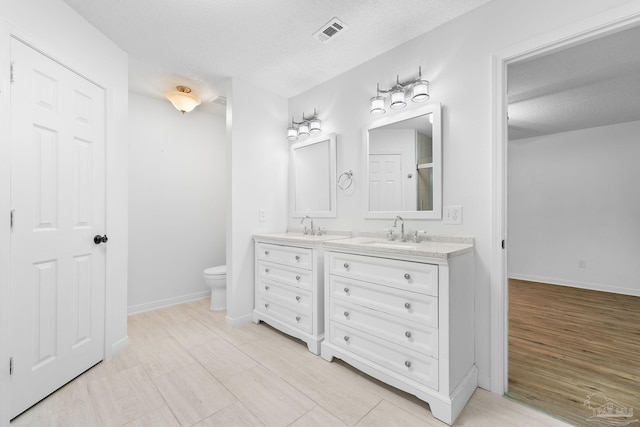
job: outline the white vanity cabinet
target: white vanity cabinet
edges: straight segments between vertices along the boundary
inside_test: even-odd
[[[460,245],[461,250],[436,252],[430,257],[414,255],[411,251],[377,250],[369,249],[366,244],[350,245],[348,240],[325,244],[325,339],[321,347],[322,357],[327,360],[337,357],[379,380],[415,395],[428,403],[434,416],[447,423],[453,423],[477,386],[477,369],[474,362],[474,266],[472,244]]]
[[[344,238],[349,236],[305,236],[298,234],[281,233],[272,235],[254,235],[255,247],[255,304],[251,319],[256,323],[263,321],[281,331],[306,342],[309,350],[315,354],[320,354],[320,343],[324,337],[324,326],[323,261],[322,242],[329,239]]]

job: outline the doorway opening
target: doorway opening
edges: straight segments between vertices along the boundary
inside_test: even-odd
[[[640,379],[640,324],[635,317],[640,309],[640,267],[633,260],[638,258],[640,200],[633,196],[640,175],[633,159],[640,158],[640,145],[636,142],[640,127],[640,26],[609,30],[559,45],[552,50],[505,63],[508,124],[504,150],[506,168],[504,218],[507,225],[508,243],[504,269],[506,327],[505,390],[509,396],[572,422],[583,423],[593,417],[626,419],[633,416],[632,407],[639,407],[634,387]]]

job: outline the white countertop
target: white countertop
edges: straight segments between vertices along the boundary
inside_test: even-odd
[[[361,236],[352,238],[338,240],[328,241],[322,245],[327,249],[350,249],[363,250],[382,253],[398,255],[406,255],[446,259],[472,251],[474,247],[473,238],[448,238],[441,236],[434,236],[418,243],[410,241],[405,242],[395,241],[391,241],[381,238]]]
[[[261,240],[265,239],[287,243],[322,243],[328,241],[339,239],[347,239],[351,237],[351,233],[347,232],[336,234],[334,232],[330,232],[330,234],[314,235],[305,235],[301,233],[289,232],[283,232],[281,233],[257,234],[253,235],[254,240]]]

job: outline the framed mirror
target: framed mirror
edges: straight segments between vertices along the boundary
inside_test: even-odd
[[[292,144],[291,148],[292,174],[292,192],[293,196],[292,205],[294,217],[303,217],[307,215],[314,217],[336,217],[336,139],[335,134],[323,135],[323,136]]]
[[[397,214],[406,219],[442,219],[442,155],[441,110],[440,104],[430,104],[416,109],[398,114],[375,121],[366,131],[365,140],[366,165],[365,169],[368,180],[368,190],[366,196],[366,218],[394,218]]]

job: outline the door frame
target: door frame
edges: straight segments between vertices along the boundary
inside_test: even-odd
[[[99,32],[86,26],[86,22],[64,8],[53,5],[53,9],[60,12],[60,19],[47,20],[34,18],[31,14],[22,15],[22,9],[9,10],[7,15],[0,19],[0,65],[0,99],[0,183],[0,264],[10,265],[11,256],[10,247],[11,230],[7,216],[11,208],[10,191],[10,166],[11,162],[10,135],[10,73],[9,66],[11,37],[16,38],[102,88],[105,92],[106,198],[106,229],[110,238],[106,261],[105,328],[105,343],[104,358],[107,359],[128,346],[127,326],[128,196],[128,147],[127,143],[128,83],[127,55]],[[9,426],[9,413],[8,404],[10,389],[10,379],[7,365],[10,357],[9,339],[11,324],[10,313],[10,272],[3,267],[0,271],[0,427]],[[102,55],[86,55],[86,45],[94,46]],[[85,44],[78,45],[75,30],[85,37]],[[56,25],[63,21],[67,27],[63,32],[56,31]]]
[[[640,4],[628,4],[618,7],[550,33],[525,41],[493,54],[491,58],[491,104],[492,180],[491,269],[492,285],[490,318],[491,332],[491,391],[503,395],[508,391],[508,293],[507,246],[503,249],[502,242],[506,241],[508,246],[507,220],[507,65],[562,50],[575,45],[636,26],[640,24]]]

